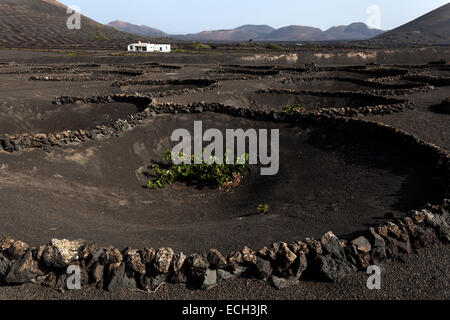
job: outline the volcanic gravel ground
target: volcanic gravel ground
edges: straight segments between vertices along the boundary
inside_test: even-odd
[[[15,287],[0,287],[0,299],[41,299],[88,300],[92,299],[101,300],[215,300],[219,299],[230,300],[369,300],[450,300],[450,246],[440,245],[409,257],[405,263],[397,262],[391,262],[382,266],[381,283],[381,290],[368,290],[366,284],[368,275],[361,272],[350,275],[337,283],[325,283],[301,281],[299,285],[282,290],[277,290],[273,288],[264,281],[237,279],[225,282],[207,291],[193,291],[188,289],[183,285],[165,284],[156,293],[147,293],[136,291],[125,290],[114,292],[108,292],[92,288],[62,293],[51,289],[32,284]]]
[[[208,90],[203,92],[199,92],[186,96],[174,96],[159,98],[157,100],[163,102],[170,102],[183,103],[203,101],[210,102],[220,102],[226,105],[240,107],[244,107],[254,110],[281,110],[287,106],[299,105],[310,111],[316,110],[321,108],[342,107],[352,107],[356,108],[384,104],[392,104],[394,101],[386,101],[385,98],[358,96],[331,94],[322,96],[304,93],[300,94],[283,93],[283,94],[264,93],[257,92],[260,90],[275,89],[291,89],[300,91],[305,89],[316,92],[323,91],[328,91],[333,93],[337,91],[350,91],[347,82],[337,81],[332,85],[330,81],[325,81],[325,87],[320,86],[323,81],[299,83],[284,85],[277,79],[268,79],[263,81],[259,80],[247,80],[225,81],[215,90]]]
[[[238,250],[244,243],[256,248],[278,240],[290,241],[318,236],[326,230],[332,230],[340,236],[382,221],[385,213],[390,212],[400,215],[425,203],[434,187],[426,169],[412,164],[400,154],[354,147],[349,140],[325,138],[314,129],[245,120],[224,115],[207,113],[199,115],[158,116],[147,124],[121,137],[63,150],[54,150],[50,155],[38,150],[14,155],[0,154],[2,191],[1,196],[3,221],[0,232],[19,238],[36,245],[50,238],[81,238],[97,242],[102,245],[112,244],[119,247],[169,246],[188,253],[215,247],[225,251]],[[144,188],[149,178],[151,161],[160,161],[165,150],[173,148],[168,140],[173,130],[179,128],[193,129],[194,120],[202,120],[204,128],[217,128],[225,132],[225,128],[280,128],[280,172],[275,176],[261,176],[257,167],[250,167],[241,185],[231,191],[200,189],[180,183],[160,191],[151,191]],[[272,211],[266,215],[258,214],[256,209],[259,203],[268,203]]]
[[[41,133],[71,129],[83,129],[93,125],[110,123],[112,119],[116,119],[138,111],[134,105],[122,104],[120,110],[114,105],[99,105],[94,107],[85,105],[73,105],[57,106],[52,103],[57,96],[74,95],[86,96],[101,95],[111,91],[110,85],[103,82],[95,82],[84,83],[28,81],[29,75],[23,76],[0,75],[0,94],[2,98],[0,102],[0,134],[29,133]]]
[[[345,236],[383,221],[387,211],[401,217],[405,212],[437,197],[432,171],[415,162],[414,155],[405,154],[395,148],[383,148],[383,141],[362,141],[356,137],[335,135],[323,128],[294,126],[253,121],[223,115],[206,113],[198,115],[158,116],[118,138],[110,138],[64,149],[52,148],[50,154],[37,150],[11,154],[0,152],[0,190],[1,216],[0,235],[9,235],[36,245],[48,242],[51,237],[94,240],[101,245],[111,244],[121,247],[169,246],[187,253],[216,247],[225,252],[247,245],[256,248],[280,240],[288,241],[317,236],[329,230],[340,236]],[[42,64],[42,69],[52,65],[59,70],[53,76],[72,77],[73,73],[61,69],[66,63],[107,64],[94,67],[118,81],[125,80],[120,71],[134,65],[145,74],[127,78],[135,80],[223,79],[215,90],[155,99],[159,102],[183,103],[207,101],[242,107],[271,109],[289,104],[302,103],[308,108],[317,108],[341,102],[334,99],[296,97],[266,96],[254,93],[259,89],[284,88],[336,91],[358,89],[349,83],[324,81],[284,84],[282,80],[293,77],[351,77],[362,80],[378,76],[380,72],[357,72],[331,67],[309,72],[280,71],[278,75],[260,77],[249,74],[254,80],[226,80],[226,76],[233,77],[246,76],[245,73],[220,73],[217,63],[230,64],[245,60],[257,64],[260,57],[247,55],[181,55],[138,57],[113,57],[105,52],[86,52],[77,56],[44,52],[1,50],[0,62],[17,61],[18,65],[0,65],[0,71],[29,70],[23,63]],[[356,273],[336,285],[303,281],[299,286],[278,292],[262,282],[239,280],[224,283],[208,292],[190,291],[182,286],[166,285],[153,295],[131,292],[106,293],[92,289],[62,294],[32,285],[0,288],[0,298],[110,299],[114,298],[157,299],[231,299],[238,298],[261,299],[403,299],[408,298],[449,299],[449,248],[441,245],[409,258],[407,264],[392,262],[385,266],[385,285],[381,291],[373,292],[365,288],[366,274]],[[281,128],[281,163],[279,175],[275,177],[260,177],[256,167],[251,167],[241,185],[230,192],[202,189],[179,183],[158,192],[145,189],[151,162],[159,160],[166,149],[170,148],[169,137],[174,128],[192,129],[194,119],[203,120],[205,127]],[[62,82],[30,81],[30,74],[0,74],[0,133],[36,133],[67,129],[84,129],[100,124],[107,124],[138,111],[134,104],[124,103],[56,106],[52,102],[57,96],[94,96],[136,91],[143,93],[172,89],[167,86],[112,87],[112,81]],[[384,116],[370,116],[365,118],[395,126],[445,148],[450,149],[449,115],[435,113],[429,108],[450,96],[448,87],[438,87],[431,91],[395,97],[414,101],[417,109]],[[447,76],[446,68],[415,66],[409,72]],[[427,54],[415,57],[400,55],[389,63],[440,60]],[[256,215],[256,205],[267,202],[272,209],[268,215]],[[145,63],[177,64],[180,68],[166,69]],[[356,104],[370,104],[374,101],[350,101]],[[36,68],[36,76],[47,76]],[[408,69],[408,66],[395,66],[394,69]]]
[[[432,93],[425,94],[421,93],[412,94],[407,98],[415,102],[415,110],[404,112],[401,114],[394,114],[387,116],[369,116],[370,120],[381,122],[401,129],[411,133],[427,141],[450,150],[450,115],[437,113],[430,110],[431,106],[441,103],[445,99],[450,97],[450,87],[443,87],[439,88],[435,88]]]

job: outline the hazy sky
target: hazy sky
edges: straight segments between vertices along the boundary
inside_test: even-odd
[[[58,0],[67,5],[75,5],[81,8],[81,13],[104,24],[114,20],[121,20],[140,25],[142,24],[157,28],[171,34],[195,33],[205,30],[228,29],[233,28],[246,24],[266,24],[276,28],[291,25],[302,25],[318,27],[324,30],[332,26],[347,24],[354,22],[367,22],[370,16],[366,11],[370,6],[377,5],[380,9],[380,18],[381,28],[387,30],[392,29],[418,17],[449,2],[445,0],[226,0],[222,1],[216,0]]]

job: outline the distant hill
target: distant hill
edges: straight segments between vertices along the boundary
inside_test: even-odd
[[[387,44],[397,44],[401,43],[408,44],[450,44],[450,3],[445,5],[418,18],[410,22],[395,29],[385,33],[373,39],[372,41]]]
[[[171,35],[173,37],[185,40],[196,41],[247,41],[251,39],[259,41],[322,41],[345,40],[366,40],[385,32],[377,29],[371,29],[363,23],[355,23],[348,26],[340,26],[331,28],[325,32],[318,28],[292,25],[277,29],[271,27],[266,25],[246,25],[233,29],[224,30],[204,31],[196,34],[180,35]]]
[[[311,27],[303,26],[296,26],[292,25],[278,29],[265,36],[262,40],[273,41],[316,41],[335,40],[331,36],[327,34],[320,29]]]
[[[173,36],[184,40],[199,41],[247,41],[251,39],[259,39],[263,38],[268,34],[274,31],[275,29],[269,26],[265,25],[245,25],[234,29],[226,30],[205,31],[195,34],[181,35]]]
[[[142,25],[141,26],[122,21],[118,20],[117,20],[107,24],[106,26],[112,27],[118,30],[134,34],[143,36],[147,36],[157,38],[161,38],[168,37],[168,34],[167,34],[162,31],[148,26]]]
[[[67,26],[67,21],[70,15],[67,12],[67,7],[55,0],[0,0],[0,46],[13,47],[66,48],[123,48],[137,37],[128,33],[121,32],[105,26],[93,20],[83,16],[81,18],[81,29],[70,30]]]
[[[362,23],[353,23],[347,26],[344,25],[333,27],[324,32],[336,40],[365,40],[370,39],[385,32],[382,30],[369,28],[366,24]]]

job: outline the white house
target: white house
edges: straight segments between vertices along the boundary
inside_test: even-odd
[[[171,45],[169,44],[159,44],[141,43],[139,40],[139,43],[133,44],[128,45],[128,51],[131,52],[171,52]]]

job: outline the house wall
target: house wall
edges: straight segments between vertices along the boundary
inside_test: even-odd
[[[155,45],[155,51],[162,52],[170,52],[171,50],[171,45],[165,44],[159,44]]]
[[[171,45],[167,44],[146,44],[140,43],[142,44],[132,44],[128,45],[127,50],[133,52],[171,52]],[[145,47],[146,49],[145,51],[141,50],[137,47]]]

